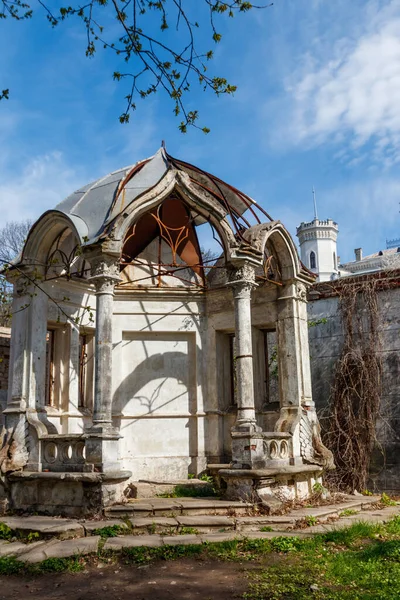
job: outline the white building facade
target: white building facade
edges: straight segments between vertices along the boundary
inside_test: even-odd
[[[307,268],[318,276],[318,281],[328,281],[337,278],[338,274],[337,239],[338,231],[338,225],[331,219],[321,220],[316,217],[312,222],[302,222],[297,228],[296,234],[299,239],[300,249],[300,256],[303,263]]]

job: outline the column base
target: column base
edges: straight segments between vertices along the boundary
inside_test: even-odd
[[[264,449],[264,441],[262,433],[258,432],[232,430],[231,434],[232,438],[232,458],[231,469],[263,469],[266,465],[266,457]]]
[[[85,442],[85,471],[91,471],[104,473],[118,471],[120,468],[120,462],[118,456],[118,440],[122,437],[117,429],[116,429],[109,423],[96,423],[85,431],[87,438]]]
[[[256,424],[255,420],[249,420],[243,419],[241,420],[237,420],[235,424],[231,429],[231,432],[248,433],[262,433],[262,428]]]

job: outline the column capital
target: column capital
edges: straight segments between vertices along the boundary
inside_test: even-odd
[[[231,266],[229,269],[229,279],[227,286],[231,287],[235,298],[243,297],[244,298],[250,298],[252,290],[258,285],[255,281],[255,269],[253,265],[247,262],[245,262],[239,266]]]
[[[91,276],[89,281],[95,285],[97,294],[113,294],[115,285],[120,281],[120,271],[118,258],[113,254],[106,254],[100,250],[92,253],[87,253],[87,259],[89,260],[91,267]]]

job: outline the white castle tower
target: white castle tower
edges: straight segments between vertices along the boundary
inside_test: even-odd
[[[318,274],[318,281],[328,281],[337,278],[338,274],[337,242],[338,226],[332,219],[322,220],[318,219],[315,195],[315,191],[313,187],[314,211],[314,219],[310,222],[303,222],[297,227],[296,234],[299,239],[301,259],[304,265],[313,272]]]

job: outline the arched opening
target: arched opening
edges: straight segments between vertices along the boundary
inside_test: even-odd
[[[310,256],[310,269],[316,269],[316,256],[314,252],[315,251],[311,251]]]
[[[62,277],[69,278],[74,277],[84,278],[90,276],[90,271],[89,266],[81,255],[79,242],[75,234],[69,227],[65,227],[55,238],[48,251],[45,261],[45,276],[46,280]]]
[[[123,243],[121,258],[121,268],[122,286],[147,287],[151,286],[162,287],[191,286],[206,287],[206,274],[212,268],[216,268],[215,261],[224,249],[218,235],[211,223],[184,202],[180,195],[175,191],[153,209],[143,215],[129,227]],[[219,244],[220,251],[215,251],[215,241]],[[208,233],[204,238],[204,226],[207,226]],[[203,246],[203,240],[207,245]]]
[[[334,269],[337,270],[337,259],[336,254],[337,253],[333,252],[333,261]]]

